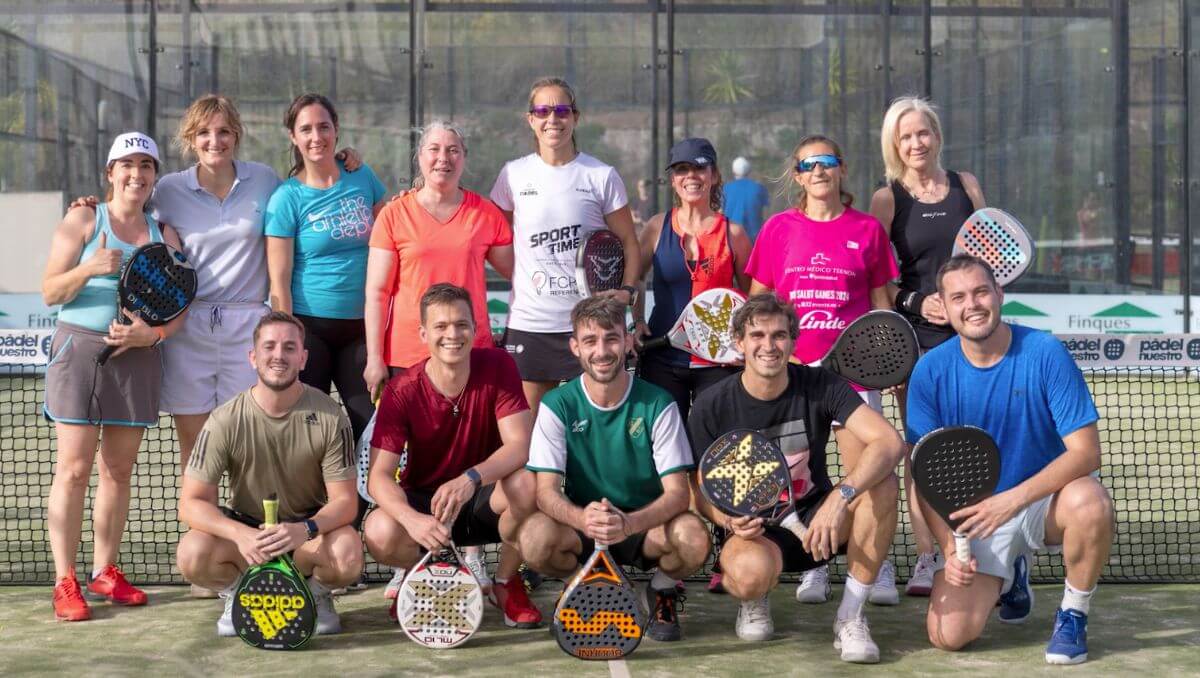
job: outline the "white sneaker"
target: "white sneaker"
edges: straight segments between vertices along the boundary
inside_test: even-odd
[[[741,640],[756,642],[769,640],[773,636],[774,630],[768,595],[758,599],[741,602],[735,626],[736,634]]]
[[[406,575],[406,568],[393,568],[393,576],[389,581],[385,589],[385,598],[394,600],[398,597],[398,593],[401,586]]]
[[[842,621],[835,621],[834,628],[835,637],[834,642],[834,648],[840,651],[842,661],[854,663],[879,663],[879,649],[871,637],[869,627],[864,616]]]
[[[917,563],[910,576],[905,588],[906,595],[913,596],[929,596],[931,591],[938,557],[936,552],[919,554]]]
[[[483,557],[482,549],[476,548],[471,548],[463,554],[464,563],[468,568],[479,583],[482,592],[485,598],[492,599],[493,586],[493,582],[488,573],[487,567]]]
[[[308,577],[307,584],[314,599],[317,617],[315,635],[329,635],[341,633],[342,629],[339,616],[334,606],[331,590],[318,581],[313,577]]]
[[[217,635],[220,637],[233,637],[237,635],[232,621],[232,611],[234,600],[234,590],[232,588],[219,592],[219,596],[224,602],[224,607],[223,612],[216,625],[217,629]]]
[[[827,565],[823,565],[817,568],[805,572],[802,579],[796,590],[795,597],[798,602],[808,604],[820,604],[828,601],[831,590]]]
[[[884,560],[881,566],[876,579],[869,592],[868,600],[871,604],[885,606],[893,606],[899,604],[899,593],[895,584],[895,571],[891,560]]]

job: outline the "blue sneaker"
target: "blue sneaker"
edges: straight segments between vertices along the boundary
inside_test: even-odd
[[[1009,590],[1001,595],[999,599],[1000,608],[998,615],[1000,621],[1007,624],[1022,624],[1027,620],[1033,610],[1034,593],[1029,584],[1028,558],[1024,555],[1020,555],[1014,563],[1014,573],[1013,582]]]
[[[1053,634],[1047,646],[1045,657],[1046,662],[1050,664],[1063,665],[1078,664],[1087,660],[1087,615],[1073,609],[1064,610],[1060,608],[1056,613],[1056,620]]]

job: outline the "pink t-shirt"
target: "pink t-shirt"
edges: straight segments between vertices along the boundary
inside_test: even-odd
[[[794,356],[805,365],[820,360],[834,343],[841,332],[849,323],[871,310],[870,291],[896,278],[898,271],[888,238],[880,223],[870,215],[848,207],[837,219],[826,222],[814,221],[793,207],[772,217],[765,223],[755,243],[746,268],[747,275],[793,303],[799,318],[799,336],[795,345]]]

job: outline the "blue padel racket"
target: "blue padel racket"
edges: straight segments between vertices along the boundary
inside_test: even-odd
[[[981,259],[990,266],[998,284],[1004,287],[1014,282],[1029,269],[1034,261],[1036,253],[1035,243],[1026,228],[1013,216],[997,208],[983,208],[973,213],[962,226],[955,238],[952,255],[969,254]]]
[[[625,268],[624,246],[618,236],[606,229],[600,229],[591,232],[579,246],[576,256],[576,283],[581,296],[589,297],[603,291],[614,290],[622,286]]]
[[[909,469],[912,474],[915,486],[923,499],[953,529],[957,558],[964,563],[969,563],[971,554],[969,539],[957,532],[960,521],[951,519],[950,515],[961,509],[975,504],[993,495],[999,480],[1001,463],[999,450],[993,439],[982,429],[971,426],[958,426],[937,429],[923,436],[914,448]]]
[[[139,246],[124,264],[117,284],[118,302],[119,308],[138,315],[149,326],[162,326],[182,314],[195,297],[197,289],[197,279],[195,271],[183,253],[161,242]],[[96,358],[96,364],[104,365],[117,347],[107,346]],[[123,312],[118,318],[121,323],[129,324]]]

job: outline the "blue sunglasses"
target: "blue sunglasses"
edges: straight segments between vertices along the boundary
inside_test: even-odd
[[[807,173],[813,171],[818,164],[827,169],[838,168],[841,164],[841,159],[835,155],[829,154],[821,154],[807,157],[799,160],[795,166],[795,170],[799,173]]]

